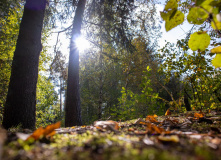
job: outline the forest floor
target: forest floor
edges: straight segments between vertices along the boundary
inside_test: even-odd
[[[221,159],[221,112],[213,111],[209,113],[195,112],[188,112],[184,114],[175,115],[159,116],[155,115],[124,122],[106,121],[98,121],[89,126],[78,126],[67,128],[60,128],[60,123],[52,124],[45,128],[40,128],[33,133],[26,133],[30,130],[8,130],[0,129],[0,159],[5,160],[19,160],[17,159],[32,160],[38,159],[53,160],[62,159],[67,160],[71,159],[84,160],[89,160],[93,159],[100,160],[122,160],[126,159],[139,160],[144,160],[148,159],[153,160],[160,160],[164,159],[173,160],[179,159],[184,160],[208,160]]]

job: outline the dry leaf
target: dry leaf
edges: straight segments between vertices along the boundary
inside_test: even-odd
[[[134,124],[139,124],[146,125],[148,123],[141,118],[138,118],[135,122]]]
[[[49,125],[45,128],[41,127],[40,127],[32,133],[33,134],[29,136],[26,140],[28,140],[32,138],[35,140],[38,140],[42,138],[43,137],[49,137],[53,136],[56,132],[55,129],[60,128],[60,122],[57,122],[57,123]]]
[[[168,109],[165,114],[165,116],[170,115],[171,115],[171,111]]]
[[[52,136],[53,131],[58,128],[60,128],[60,122],[57,122],[57,123],[49,125],[44,129],[44,132],[45,136],[49,135],[50,134]],[[53,136],[55,133],[54,131],[54,133]]]
[[[131,132],[136,131],[132,128],[129,128],[128,131],[133,131]]]
[[[179,137],[177,135],[174,135],[170,136],[159,136],[158,139],[159,141],[164,142],[171,142],[178,143],[179,141]]]
[[[194,118],[196,119],[203,118],[204,117],[203,113],[194,113]]]
[[[108,121],[96,121],[94,124],[95,127],[100,129],[100,128],[108,130],[115,131],[119,130],[120,127],[119,126],[117,122],[110,120]]]
[[[161,133],[166,131],[162,128],[156,126],[156,125],[149,123],[147,125],[146,131],[151,134],[161,134]]]
[[[159,122],[154,118],[158,116],[154,115],[153,117],[152,115],[148,115],[145,120],[145,121],[149,121],[153,123],[154,122]]]

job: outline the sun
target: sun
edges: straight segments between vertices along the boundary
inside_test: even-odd
[[[78,37],[75,39],[76,46],[80,53],[83,53],[86,49],[90,48],[90,44],[88,40],[86,40],[82,35]]]

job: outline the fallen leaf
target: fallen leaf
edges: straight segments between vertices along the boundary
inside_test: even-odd
[[[154,142],[148,138],[144,138],[143,141],[146,145],[154,145]]]
[[[135,122],[134,124],[139,124],[146,125],[148,123],[141,118],[138,118]]]
[[[178,143],[179,141],[179,137],[176,135],[173,135],[169,136],[159,136],[158,139],[159,141],[164,142],[171,142]]]
[[[54,130],[58,128],[60,128],[60,122],[57,122],[57,123],[49,125],[44,129],[44,134],[45,136],[50,135],[51,135],[51,136],[55,134],[55,133]],[[54,134],[52,134],[53,132]]]
[[[221,143],[221,139],[219,138],[215,138],[211,140],[211,143],[218,145],[220,145]]]
[[[129,128],[128,131],[133,131],[131,132],[136,131],[132,128]]]
[[[146,131],[151,134],[160,134],[166,131],[164,129],[159,127],[154,124],[148,123],[147,126]]]
[[[165,114],[165,116],[170,115],[171,115],[171,111],[168,109]]]
[[[60,122],[57,122],[57,123],[49,125],[45,128],[41,127],[40,127],[31,134],[26,140],[26,141],[32,138],[35,140],[38,140],[44,137],[48,137],[47,138],[52,136],[56,133],[55,129],[60,128]]]
[[[153,117],[152,115],[148,115],[145,120],[145,121],[149,121],[153,123],[154,122],[159,122],[154,118],[158,116],[154,115]]]
[[[108,121],[96,121],[94,124],[94,125],[96,128],[100,128],[108,130],[115,131],[119,130],[120,127],[119,126],[117,122],[110,120]]]
[[[194,113],[194,118],[199,119],[199,118],[203,118],[205,116],[201,113]]]

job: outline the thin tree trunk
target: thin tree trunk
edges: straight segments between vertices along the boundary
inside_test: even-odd
[[[46,0],[27,0],[24,9],[22,20],[20,26],[19,34],[13,59],[9,86],[8,93],[4,110],[3,119],[3,126],[8,129],[9,128],[20,124],[22,128],[35,128],[35,124],[36,98],[36,89],[38,74],[39,55],[42,49],[41,40],[41,35],[46,4]]]
[[[60,76],[60,116],[62,116],[62,92],[63,88],[62,81],[62,76]]]
[[[81,27],[86,1],[87,0],[79,0],[76,11],[73,24],[72,35],[70,46],[69,64],[68,69],[68,74],[67,91],[67,95],[65,111],[65,126],[68,127],[76,125],[80,125],[82,124],[81,115],[80,101],[79,82],[79,52],[76,47],[75,41],[74,41],[80,34]]]
[[[99,64],[101,72],[99,75],[99,94],[98,109],[98,119],[100,120],[102,117],[102,109],[103,95],[103,64],[102,66],[103,62],[102,49],[101,47],[101,51],[99,59]]]

